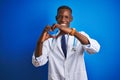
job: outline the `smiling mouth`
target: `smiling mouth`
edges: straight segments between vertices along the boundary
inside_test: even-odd
[[[59,24],[65,26],[67,25],[65,24]]]

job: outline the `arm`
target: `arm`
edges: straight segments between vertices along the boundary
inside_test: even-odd
[[[81,43],[83,44],[83,48],[89,53],[95,53],[99,51],[100,47],[99,43],[95,40],[90,38],[87,34],[83,32],[81,33],[80,33],[75,30],[74,32],[72,28],[71,30],[71,28],[62,26],[62,25],[57,24],[52,27],[56,28],[56,27],[60,29],[62,33],[63,32],[65,34],[70,34],[71,36],[71,33],[73,37],[74,35],[80,42]]]
[[[90,44],[89,43],[89,41],[87,37],[80,33],[75,30],[74,31],[72,34],[72,36],[74,36],[84,45]],[[58,28],[59,28],[62,33],[66,34],[70,34],[71,36],[71,31],[72,33],[73,29],[62,25],[56,24],[54,26],[53,24],[53,29]]]
[[[44,42],[42,48],[43,50],[40,56],[36,57],[35,54],[35,50],[32,57],[32,64],[36,67],[42,66],[42,65],[46,64],[48,60],[48,56],[49,46],[48,45],[49,41],[47,40],[45,41]]]
[[[32,57],[32,64],[36,67],[43,65],[48,61],[47,57],[48,49],[48,44],[47,46],[48,42],[49,41],[44,41],[46,40],[51,36],[46,32],[51,28],[48,26],[46,26],[42,33],[42,34],[39,39],[37,43],[37,45]],[[44,43],[43,44],[43,42],[44,42]],[[45,51],[42,51],[43,50]],[[43,54],[42,55],[42,53],[43,53]]]
[[[81,32],[81,34],[82,34],[88,38],[89,42],[89,44],[87,45],[83,45],[83,47],[87,52],[91,54],[99,52],[100,48],[100,44],[94,39],[90,38],[85,32]]]
[[[100,44],[94,39],[90,38],[85,32],[75,32],[75,35],[73,36],[77,37],[77,38],[83,45],[83,47],[87,52],[91,54],[99,52],[100,48]]]
[[[90,43],[87,37],[80,33],[76,31],[75,30],[74,36],[84,45],[90,44]]]
[[[75,32],[74,35],[82,44],[84,49],[89,53],[91,54],[99,52],[100,48],[100,44],[94,39],[90,38],[85,32]]]
[[[50,30],[50,26],[46,26],[42,33],[42,34],[39,39],[37,43],[36,49],[35,52],[35,57],[38,57],[42,55],[42,52],[43,42],[49,38],[50,38],[50,35],[48,34],[48,30]]]

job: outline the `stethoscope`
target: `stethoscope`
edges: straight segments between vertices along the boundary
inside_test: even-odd
[[[76,43],[76,39],[75,36],[72,44],[72,51],[76,51],[77,41]],[[67,41],[68,43],[69,35],[68,33]]]
[[[74,40],[72,46],[73,44],[72,50],[75,51],[76,51],[76,45],[77,47],[76,38],[74,36]]]

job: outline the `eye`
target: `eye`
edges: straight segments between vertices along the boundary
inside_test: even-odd
[[[58,15],[57,18],[62,18],[62,16],[60,15]]]
[[[67,16],[65,16],[65,18],[70,18]]]

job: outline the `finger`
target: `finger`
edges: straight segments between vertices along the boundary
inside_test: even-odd
[[[58,24],[53,24],[51,28],[53,31],[55,28],[59,28],[60,25]]]
[[[48,25],[47,25],[44,30],[45,31],[47,32],[52,28]]]
[[[53,24],[51,28],[52,32],[56,27],[56,24]]]

